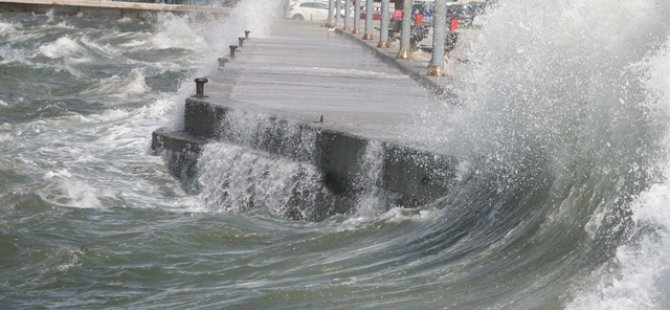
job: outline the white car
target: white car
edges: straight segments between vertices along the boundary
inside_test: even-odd
[[[297,20],[328,20],[328,8],[329,4],[328,0],[290,0],[288,8],[286,18]],[[344,6],[342,2],[340,16],[344,16],[345,11]],[[353,6],[351,10],[350,16],[353,16]]]
[[[327,20],[329,11],[328,2],[318,1],[299,1],[289,5],[286,17],[290,19],[297,20]]]

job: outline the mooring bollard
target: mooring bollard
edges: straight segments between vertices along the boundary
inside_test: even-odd
[[[230,58],[235,58],[235,52],[238,47],[237,45],[231,45],[229,46],[230,50]]]
[[[250,30],[246,30],[244,31],[245,37],[245,39],[249,39],[249,36],[251,31]]]
[[[245,39],[244,37],[238,37],[238,44],[240,48],[243,47]]]
[[[222,57],[217,59],[219,64],[219,67],[225,67],[225,64],[230,61],[229,60],[228,58]]]
[[[208,82],[208,79],[205,77],[200,77],[202,78],[197,78],[195,79],[196,87],[196,97],[199,98],[205,97],[204,92],[204,84]]]

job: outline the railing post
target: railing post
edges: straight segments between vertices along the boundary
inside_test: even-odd
[[[357,34],[359,33],[360,25],[360,17],[361,11],[360,7],[361,3],[361,0],[355,0],[354,15],[354,28],[352,31],[353,34]]]
[[[446,0],[435,0],[435,13],[433,19],[433,40],[431,64],[429,65],[428,75],[437,76],[441,76],[445,75],[444,70],[445,42],[446,44]]]
[[[339,26],[340,20],[341,3],[342,1],[340,0],[335,0],[335,14],[334,12],[335,20],[335,27]]]
[[[328,13],[327,26],[329,27],[333,27],[333,14],[335,10],[335,0],[329,0],[328,5]]]
[[[401,42],[399,52],[396,58],[401,59],[406,59],[410,57],[410,50],[411,48],[410,43],[411,21],[412,14],[411,10],[412,8],[413,0],[403,0],[403,10],[401,34]]]
[[[351,12],[350,14],[351,8],[351,0],[345,0],[344,25],[342,29],[345,31],[351,31]],[[342,0],[337,0],[340,1]]]
[[[362,38],[364,40],[373,40],[372,30],[373,16],[373,0],[366,0],[366,11],[365,26],[365,30],[364,34]]]
[[[382,0],[381,11],[380,39],[380,40],[377,46],[381,48],[387,48],[390,46],[389,33],[390,8],[390,0]]]

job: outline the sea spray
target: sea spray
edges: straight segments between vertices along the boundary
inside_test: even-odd
[[[226,143],[212,143],[207,146],[200,159],[202,163],[199,168],[200,173],[199,180],[201,191],[200,196],[209,209],[216,211],[235,212],[243,212],[255,209],[266,209],[279,216],[297,219],[312,219],[323,217],[321,209],[316,206],[328,201],[323,198],[329,194],[320,181],[323,177],[316,168],[307,163],[278,158]]]
[[[490,14],[480,17],[483,27],[468,53],[469,62],[455,65],[453,74],[456,93],[463,106],[435,118],[440,124],[428,127],[445,133],[438,139],[444,149],[454,152],[467,159],[472,179],[466,181],[457,194],[476,199],[467,194],[468,182],[479,178],[499,194],[491,201],[499,201],[496,207],[482,210],[493,216],[490,225],[502,225],[505,217],[521,229],[532,231],[533,222],[542,223],[532,237],[518,234],[519,241],[526,237],[538,245],[553,241],[548,232],[566,233],[579,247],[555,246],[566,251],[554,253],[551,260],[568,259],[563,267],[570,272],[593,270],[592,278],[575,276],[570,282],[581,282],[562,297],[565,301],[576,297],[575,308],[585,308],[634,305],[654,308],[667,292],[658,293],[659,285],[635,284],[645,272],[634,261],[648,259],[660,263],[667,262],[663,250],[660,255],[648,255],[659,251],[665,242],[655,243],[644,237],[642,244],[656,244],[649,248],[626,240],[639,237],[633,222],[640,222],[638,195],[654,189],[665,172],[655,163],[666,154],[667,110],[656,106],[660,96],[649,96],[648,71],[659,64],[645,64],[646,57],[661,52],[670,32],[670,25],[666,17],[670,12],[670,3],[663,1],[526,1],[500,2]],[[667,92],[667,72],[652,81]],[[661,224],[651,225],[663,236],[667,226]],[[567,258],[570,251],[581,252],[581,259]],[[613,275],[630,274],[630,282]],[[526,299],[518,304],[532,307],[533,303]],[[497,218],[506,214],[517,214],[516,222],[508,216]],[[657,278],[647,273],[645,279],[652,281]],[[595,281],[594,293],[587,293]],[[535,282],[531,289],[541,290]]]
[[[290,120],[282,120],[259,111],[228,110],[220,126],[217,137],[224,142],[206,146],[203,155],[199,159],[198,187],[209,208],[230,212],[243,212],[260,207],[268,208],[276,214],[296,219],[321,220],[338,212],[373,218],[389,209],[388,194],[382,188],[384,145],[380,142],[369,142],[358,160],[358,175],[346,193],[340,193],[341,189],[331,188],[327,175],[320,170],[319,151],[316,146],[318,133],[316,129]]]
[[[310,130],[302,130],[298,124],[292,122],[279,120],[265,113],[229,110],[222,121],[217,135],[224,142],[208,144],[198,161],[200,195],[210,209],[228,212],[244,212],[255,209],[266,209],[279,216],[297,219],[319,219],[330,213],[332,208],[323,208],[318,206],[335,203],[323,182],[324,177],[312,162],[316,133]]]
[[[367,144],[365,152],[362,158],[360,170],[361,174],[356,182],[356,186],[361,189],[356,202],[356,215],[368,218],[373,218],[378,216],[390,209],[388,196],[384,192],[382,182],[384,165],[383,167],[385,149],[383,143],[376,141],[371,141]]]
[[[570,305],[570,309],[664,309],[670,307],[670,254],[670,208],[669,184],[670,174],[670,117],[670,73],[669,49],[670,39],[664,47],[637,65],[646,71],[644,82],[648,90],[646,104],[654,116],[650,121],[666,130],[666,136],[660,140],[664,148],[664,156],[659,156],[655,164],[660,172],[658,180],[631,202],[632,219],[627,240],[616,250],[616,255],[601,268],[593,272],[589,281],[593,282],[593,288],[588,288]]]
[[[180,38],[195,40],[202,46],[197,49],[198,58],[202,59],[190,79],[185,79],[180,88],[176,102],[178,103],[173,124],[173,128],[183,128],[183,100],[195,92],[195,87],[192,82],[194,77],[209,76],[219,67],[217,59],[227,54],[228,46],[232,44],[237,44],[237,40],[247,30],[251,31],[251,37],[261,37],[267,35],[272,25],[270,21],[281,12],[282,2],[270,0],[243,0],[236,4],[230,13],[224,17],[198,25],[191,23],[185,23],[175,17],[165,17],[159,24],[165,24],[170,25],[169,30],[175,25],[192,29],[177,31],[188,34]],[[160,26],[156,28],[157,33],[163,33],[167,31]],[[189,45],[188,40],[181,41],[180,47]],[[170,38],[169,31],[168,35],[163,37]]]
[[[316,131],[305,127],[297,122],[289,120],[283,120],[262,111],[247,111],[231,109],[226,114],[220,125],[217,135],[222,139],[231,143],[280,155],[291,158],[298,161],[314,162],[315,154]]]

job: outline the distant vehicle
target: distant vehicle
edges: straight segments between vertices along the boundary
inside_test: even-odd
[[[381,20],[381,12],[375,10],[373,13],[373,20]],[[360,14],[360,18],[362,19],[366,19],[366,12],[362,11]]]
[[[297,20],[328,20],[329,4],[328,0],[291,0],[287,9],[286,18]],[[340,16],[344,16],[345,11],[343,2],[341,6]],[[353,12],[349,14],[353,17]]]
[[[321,1],[307,1],[303,2],[296,2],[289,6],[286,17],[290,19],[297,20],[324,20],[328,19],[329,10],[327,2],[325,3]]]
[[[466,4],[451,4],[447,6],[447,20],[454,17],[458,19],[460,26],[465,27],[471,27],[476,16],[484,14],[489,5],[488,3],[478,1],[474,1]]]
[[[466,4],[449,4],[447,7],[447,30],[445,41],[445,51],[449,52],[455,48],[460,34],[468,31],[468,29],[476,28],[473,22],[476,17],[480,15],[485,14],[487,10],[491,5],[490,2],[474,1]]]
[[[427,18],[432,18],[432,13],[429,13],[428,7],[423,3],[413,4],[412,11],[412,17],[411,19],[412,23],[410,27],[410,43],[412,46],[416,46],[429,35],[430,22],[426,20],[426,16],[430,16]],[[396,9],[392,14],[389,26],[389,36],[395,40],[400,40],[402,21],[402,10]]]

